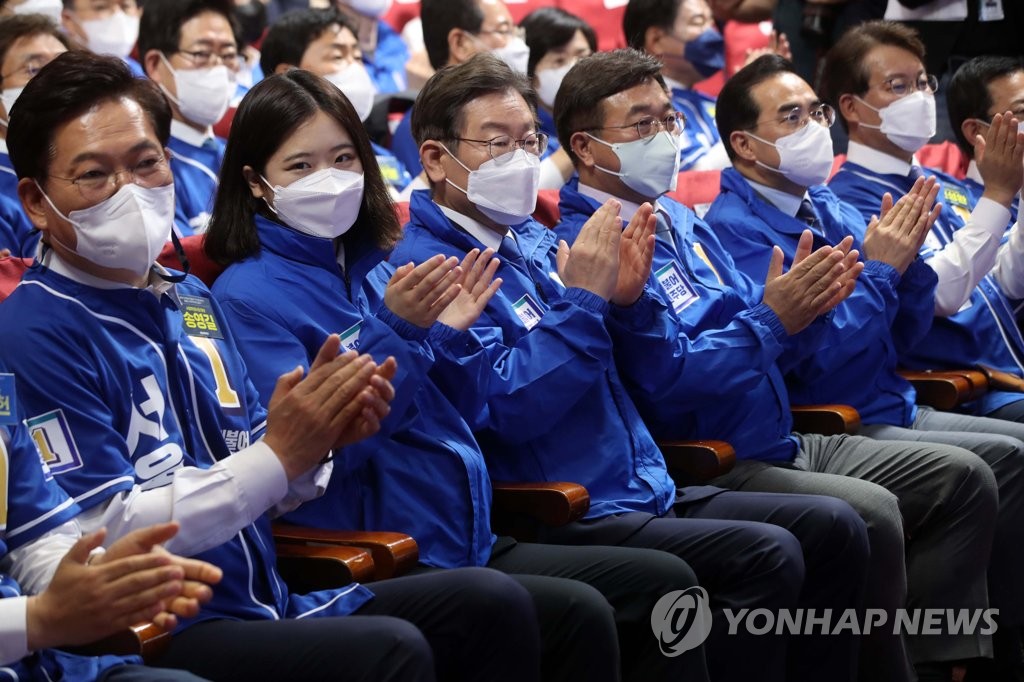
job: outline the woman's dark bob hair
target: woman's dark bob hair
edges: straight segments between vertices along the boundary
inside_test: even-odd
[[[321,111],[332,117],[351,137],[364,174],[364,195],[356,221],[347,235],[370,242],[384,250],[390,250],[400,236],[401,230],[387,186],[383,178],[368,136],[352,105],[339,89],[327,80],[303,70],[293,69],[281,74],[269,76],[254,86],[242,100],[233,121],[220,174],[218,189],[204,247],[208,257],[224,266],[259,253],[260,245],[254,221],[256,212],[276,222],[276,217],[261,199],[253,197],[242,169],[247,165],[264,175],[267,161],[296,129]]]

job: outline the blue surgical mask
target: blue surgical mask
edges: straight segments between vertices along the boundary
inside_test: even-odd
[[[702,77],[707,78],[724,68],[725,62],[724,40],[721,34],[717,30],[709,28],[696,37],[685,44],[683,57],[692,64],[695,69]]]

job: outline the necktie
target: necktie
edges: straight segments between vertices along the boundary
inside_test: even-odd
[[[820,222],[813,206],[809,199],[804,198],[801,203],[796,215],[796,218],[800,220],[813,229],[820,229]]]
[[[908,177],[912,183],[916,182],[920,178],[925,177],[924,171],[921,166],[917,165],[912,165],[910,170],[908,174]]]
[[[670,219],[664,211],[660,210],[655,210],[656,224],[656,237],[665,242],[678,258],[678,253],[672,232]]]

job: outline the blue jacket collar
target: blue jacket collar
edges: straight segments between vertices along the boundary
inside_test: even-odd
[[[432,200],[430,190],[417,190],[412,193],[410,201],[410,224],[426,230],[441,240],[467,252],[472,249],[481,247],[478,241],[454,224],[448,218]],[[526,255],[533,253],[542,241],[549,230],[531,218],[510,228],[514,232],[521,252]]]
[[[342,271],[337,262],[335,241],[303,234],[284,225],[257,214],[255,218],[256,229],[262,248],[284,259],[320,268],[342,276]],[[382,260],[386,260],[386,253],[349,232],[343,239],[344,244],[346,268],[351,280],[361,280],[364,273]],[[367,259],[366,256],[375,254],[377,257]],[[368,267],[360,268],[364,262]]]
[[[721,179],[721,188],[723,193],[732,193],[739,197],[750,209],[752,213],[766,223],[783,232],[799,236],[808,226],[793,216],[785,214],[769,202],[760,197],[742,175],[732,167],[722,170]],[[808,188],[811,201],[823,223],[827,226],[841,221],[839,214],[839,201],[833,192],[823,185]],[[822,233],[819,237],[826,236]]]

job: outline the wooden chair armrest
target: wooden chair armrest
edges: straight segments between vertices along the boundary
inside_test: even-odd
[[[791,412],[793,419],[793,430],[802,433],[814,433],[826,435],[854,434],[860,429],[861,423],[860,416],[856,409],[848,405],[830,404],[820,405],[791,406]]]
[[[979,370],[928,370],[920,371],[902,370],[898,373],[913,385],[917,394],[917,402],[941,410],[951,410],[960,404],[977,398],[987,390],[988,381]]]
[[[1024,379],[1016,375],[998,370],[982,365],[978,365],[976,370],[983,375],[987,382],[987,387],[993,390],[1015,392],[1024,392]]]
[[[293,592],[302,593],[343,586],[352,582],[368,582],[374,580],[374,565],[370,553],[360,548],[335,545],[310,545],[281,543],[277,545],[277,570]]]
[[[171,632],[166,630],[151,622],[146,622],[131,627],[90,644],[79,647],[67,647],[63,649],[78,655],[87,656],[115,655],[120,656],[142,656],[146,662],[151,662],[161,656],[165,651],[171,640]]]
[[[492,482],[492,529],[496,534],[512,536],[521,541],[536,541],[539,527],[544,526],[555,527],[562,526],[583,518],[589,509],[590,501],[589,495],[584,487],[574,483],[560,482]]]
[[[283,544],[324,544],[359,548],[369,551],[372,557],[374,570],[374,579],[380,580],[404,575],[418,563],[418,545],[413,538],[402,533],[377,531],[332,530],[298,526],[284,523],[273,523],[273,535],[279,546]]]
[[[733,446],[724,441],[710,440],[696,440],[694,441],[659,441],[658,444],[671,474],[677,485],[681,486],[704,483],[730,471],[735,464],[736,454]]]

